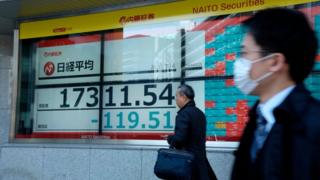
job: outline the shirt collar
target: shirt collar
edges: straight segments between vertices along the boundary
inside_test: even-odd
[[[282,90],[268,100],[264,103],[260,103],[258,106],[258,108],[260,108],[262,114],[266,120],[267,121],[266,130],[269,131],[272,127],[275,121],[274,115],[273,114],[273,110],[282,103],[291,92],[294,89],[295,85],[292,85]]]

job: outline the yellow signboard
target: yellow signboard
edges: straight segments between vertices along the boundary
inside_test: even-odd
[[[156,21],[164,21],[209,16],[223,15],[263,9],[272,7],[283,6],[287,6],[312,2],[317,0],[236,0],[185,0],[181,1],[156,5],[128,9],[116,11],[92,14],[70,17],[46,20],[21,23],[20,26],[20,39],[26,39],[61,35],[97,31],[119,28],[122,28],[134,23],[142,23]]]

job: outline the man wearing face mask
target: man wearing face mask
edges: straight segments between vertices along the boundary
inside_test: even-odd
[[[236,158],[234,163],[231,180],[248,180],[252,179],[263,180],[291,179],[289,180],[320,179],[320,102],[312,97],[303,84],[304,79],[309,75],[312,70],[318,45],[315,34],[304,15],[298,11],[281,8],[275,8],[258,12],[254,16],[242,23],[247,32],[242,44],[241,58],[236,61],[234,67],[234,78],[236,86],[244,93],[259,96],[259,100],[252,108],[249,113],[249,121],[242,136],[238,150],[235,154]]]

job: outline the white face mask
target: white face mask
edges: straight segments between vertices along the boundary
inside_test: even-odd
[[[245,58],[240,58],[235,61],[234,66],[234,79],[236,87],[240,89],[243,93],[247,95],[251,93],[259,84],[259,82],[273,74],[270,72],[267,73],[255,80],[252,80],[250,77],[250,73],[252,65],[252,64],[265,60],[275,55],[273,54],[271,54],[261,58],[254,61],[251,61]]]

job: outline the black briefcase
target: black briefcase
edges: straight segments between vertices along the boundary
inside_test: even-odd
[[[180,150],[169,148],[170,149],[162,148],[157,151],[159,152],[158,153],[157,160],[154,167],[154,172],[157,177],[163,179],[191,179],[192,175],[193,165],[194,161],[194,157],[193,153],[184,150]]]

